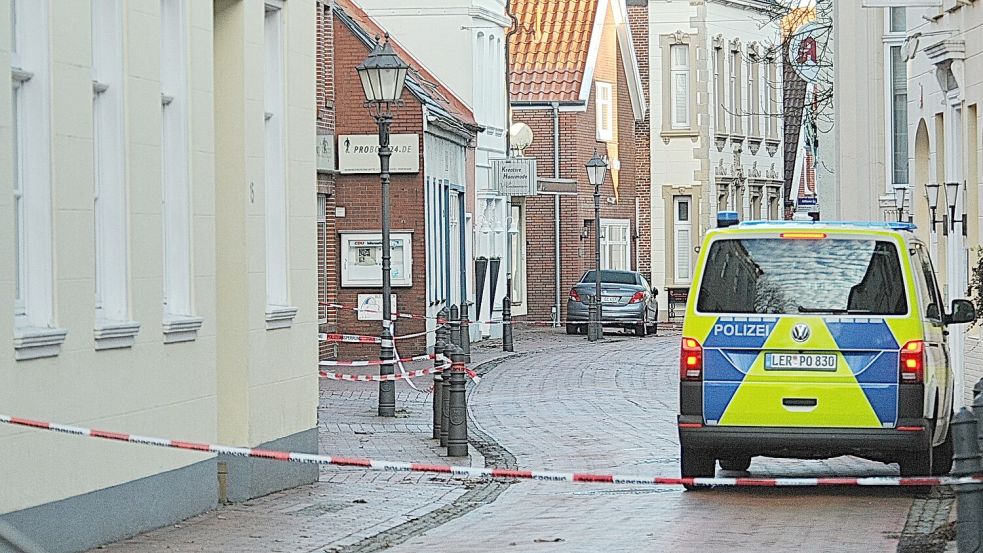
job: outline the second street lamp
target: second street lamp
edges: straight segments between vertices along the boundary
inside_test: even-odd
[[[389,129],[393,119],[393,108],[399,107],[409,65],[398,57],[390,46],[387,32],[384,43],[380,43],[377,36],[373,52],[356,68],[366,99],[365,104],[378,124],[381,190],[382,293],[382,324],[380,357],[384,364],[380,365],[380,375],[394,374],[394,353],[392,329],[390,215],[390,162],[391,154]],[[395,386],[391,380],[379,383],[378,416],[395,417]]]
[[[600,188],[604,181],[606,172],[608,166],[605,160],[599,157],[595,148],[593,157],[587,162],[586,167],[589,183],[594,186],[594,203],[595,239],[595,290],[589,305],[588,341],[597,341],[603,338],[603,328],[601,322],[601,283],[600,250]]]

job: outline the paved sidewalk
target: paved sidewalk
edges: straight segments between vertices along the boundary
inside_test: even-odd
[[[264,553],[275,552],[322,551],[334,552],[371,550],[373,537],[445,508],[475,489],[476,483],[454,480],[447,476],[418,473],[388,473],[341,467],[322,467],[319,482],[242,503],[225,506],[174,525],[143,534],[99,549],[120,552],[212,552],[227,551]],[[320,452],[331,455],[484,466],[484,458],[472,447],[469,458],[447,458],[444,450],[432,437],[432,376],[413,379],[418,391],[403,382],[397,383],[397,418],[385,420],[376,416],[378,384],[320,380],[319,420]],[[519,332],[516,348],[525,351],[538,350],[556,343],[549,332]],[[472,366],[507,355],[501,351],[500,340],[472,345]],[[373,374],[373,368],[344,368],[345,373]],[[407,371],[427,367],[433,363],[423,362],[406,365]]]

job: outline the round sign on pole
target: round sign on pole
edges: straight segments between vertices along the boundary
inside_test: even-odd
[[[787,57],[789,62],[800,77],[807,82],[814,83],[818,81],[828,28],[819,25],[815,22],[810,22],[800,27],[791,35],[788,47]]]

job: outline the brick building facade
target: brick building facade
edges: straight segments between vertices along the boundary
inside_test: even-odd
[[[451,216],[449,205],[431,191],[434,184],[452,186],[463,199],[465,188],[474,181],[473,145],[478,128],[468,107],[415,60],[394,38],[391,43],[398,55],[411,66],[402,98],[403,104],[396,109],[390,135],[414,135],[419,156],[419,172],[393,173],[390,192],[391,217],[390,228],[395,240],[398,234],[410,234],[412,268],[408,271],[413,285],[401,286],[394,271],[393,292],[397,311],[417,315],[433,315],[446,301],[448,257],[460,251],[460,233],[455,232],[452,241],[440,240],[437,222]],[[377,124],[364,105],[364,95],[355,68],[368,56],[375,37],[386,33],[350,0],[337,0],[319,16],[324,23],[319,39],[332,44],[319,47],[319,54],[330,54],[332,68],[319,71],[319,104],[326,129],[333,124],[339,158],[346,152],[341,139],[378,134]],[[338,172],[319,180],[319,194],[325,186],[327,211],[318,246],[323,253],[321,268],[322,298],[349,306],[357,305],[361,295],[379,295],[381,284],[344,284],[346,267],[352,266],[351,251],[344,249],[345,238],[364,234],[366,240],[378,239],[381,228],[381,202],[379,172],[348,173],[340,163]],[[355,311],[329,309],[321,313],[328,321],[327,327],[348,334],[379,335],[381,328],[380,320],[361,320]],[[336,354],[342,359],[362,359],[378,357],[378,345],[338,344],[335,349],[322,345],[322,355]],[[423,354],[432,342],[432,335],[396,343],[400,356]],[[400,320],[394,333],[398,336],[433,329],[433,319]],[[452,179],[438,179],[435,175],[441,171],[440,163],[459,168]],[[435,290],[438,279],[441,284],[439,292]]]
[[[640,201],[638,195],[638,174],[647,173],[648,154],[636,141],[636,124],[643,120],[645,103],[625,0],[578,0],[562,3],[546,3],[524,0],[515,2],[513,9],[520,24],[510,43],[511,72],[510,87],[514,121],[528,124],[535,138],[522,155],[536,158],[541,190],[562,189],[563,194],[542,193],[525,199],[526,265],[528,283],[528,316],[533,319],[565,318],[567,291],[595,264],[593,188],[588,181],[584,165],[596,152],[609,160],[608,176],[601,187],[602,268],[638,270],[641,257],[638,250]]]

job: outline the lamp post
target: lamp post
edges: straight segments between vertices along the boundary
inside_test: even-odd
[[[955,233],[955,226],[958,222],[962,224],[962,233],[965,237],[967,233],[966,224],[966,216],[965,209],[958,218],[956,212],[958,205],[958,199],[959,189],[962,184],[961,182],[945,182],[947,204],[949,208],[949,230]]]
[[[939,183],[925,183],[925,196],[927,200],[930,211],[931,223],[930,225],[933,233],[935,231],[935,227],[939,222],[943,223],[943,232],[946,236],[948,233],[948,226],[944,216],[943,220],[937,219],[937,209],[938,205],[940,188],[941,188]]]
[[[595,291],[590,301],[589,308],[588,341],[597,341],[603,339],[603,329],[601,323],[601,307],[600,242],[600,187],[603,183],[608,165],[605,160],[599,157],[595,148],[593,156],[586,164],[589,183],[594,186],[594,194],[595,248]]]
[[[392,329],[390,215],[390,175],[389,170],[391,153],[389,129],[393,119],[393,109],[399,106],[409,65],[398,57],[389,44],[389,36],[387,32],[384,42],[380,44],[378,37],[372,51],[356,69],[366,98],[365,105],[378,124],[381,190],[382,246],[382,325],[380,355],[381,360],[388,363],[380,364],[380,375],[394,374],[395,369],[392,363],[394,356]],[[395,417],[395,388],[392,380],[379,383],[378,415],[384,417]]]

